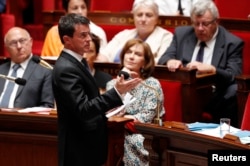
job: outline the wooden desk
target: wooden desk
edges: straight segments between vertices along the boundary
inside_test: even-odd
[[[167,166],[207,166],[207,156],[208,150],[238,149],[250,150],[250,146],[219,138],[205,135],[183,130],[170,128],[162,127],[152,124],[145,124],[137,123],[135,126],[137,130],[145,136],[145,143],[144,141],[145,147],[149,150],[150,156],[150,164],[153,166],[160,166],[158,165]]]
[[[0,165],[3,166],[57,166],[57,115],[43,115],[26,113],[8,112],[4,112],[0,111]],[[125,121],[126,123],[130,119],[120,118],[113,118],[108,120],[109,138],[109,151],[108,155],[107,166],[116,165],[120,160],[123,155],[124,129],[123,131]]]

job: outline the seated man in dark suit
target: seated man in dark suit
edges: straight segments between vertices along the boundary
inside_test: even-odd
[[[218,19],[219,15],[218,10],[214,3],[211,1],[200,0],[192,6],[191,15],[192,26],[185,26],[176,28],[173,40],[170,46],[162,56],[157,64],[165,65],[165,63],[171,72],[183,66],[190,68],[196,68],[199,73],[216,73],[216,89],[214,90],[213,97],[204,111],[211,113],[214,122],[219,123],[219,118],[224,117],[232,118],[232,125],[237,125],[237,100],[236,95],[237,85],[235,81],[235,76],[241,74],[242,70],[242,54],[244,43],[241,39],[235,36],[222,27],[218,25]],[[199,45],[203,42],[203,46]]]
[[[22,108],[39,106],[42,107],[54,107],[54,99],[52,89],[52,83],[51,81],[52,71],[40,65],[37,61],[33,61],[32,48],[32,39],[29,34],[26,30],[19,27],[12,27],[6,34],[4,40],[6,48],[10,56],[10,60],[0,65],[0,74],[15,78],[21,78],[27,81],[24,85],[15,84],[14,82],[1,78],[0,79],[0,107],[5,108]]]

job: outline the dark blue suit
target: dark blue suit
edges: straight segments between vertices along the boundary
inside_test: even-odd
[[[22,78],[26,80],[26,84],[23,86],[20,85],[17,91],[17,93],[14,102],[14,107],[17,108],[23,108],[39,106],[44,107],[49,107],[53,108],[54,106],[54,99],[52,89],[52,71],[31,60],[30,60],[25,70]],[[0,74],[7,75],[9,71],[10,67],[10,61],[7,61],[7,62],[0,65]],[[2,93],[5,83],[5,79],[0,78],[0,94]]]
[[[57,105],[59,134],[58,136],[59,156],[59,166],[79,166],[88,165],[95,166],[104,164],[107,158],[107,119],[105,115],[105,112],[122,104],[122,100],[114,88],[102,95],[99,94],[99,90],[93,77],[83,65],[83,64],[66,52],[62,51],[54,67],[53,74],[53,89]]]
[[[218,33],[216,37],[216,41],[212,58],[211,64],[216,67],[216,92],[213,94],[215,95],[213,99],[207,108],[206,107],[207,111],[212,113],[215,118],[214,120],[218,123],[218,118],[223,116],[227,116],[234,119],[237,112],[237,105],[231,105],[236,103],[236,94],[237,86],[235,82],[235,76],[241,74],[242,70],[242,54],[244,43],[241,39],[232,34],[222,27],[220,25],[218,28]],[[177,59],[182,61],[183,65],[185,65],[190,62],[192,58],[193,52],[197,43],[198,38],[197,40],[194,30],[193,26],[185,26],[181,27],[177,27],[175,31],[172,43],[166,51],[159,60],[158,64],[162,65],[166,63],[169,59]],[[236,124],[238,122],[232,122]]]

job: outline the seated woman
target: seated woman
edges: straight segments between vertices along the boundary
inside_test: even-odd
[[[92,32],[91,36],[92,40],[90,43],[90,47],[89,52],[84,54],[83,57],[87,60],[91,74],[92,74],[96,81],[97,85],[99,88],[101,94],[105,92],[106,90],[106,83],[112,79],[112,76],[109,74],[99,70],[96,70],[94,67],[94,62],[96,59],[99,53],[100,45],[100,38],[94,34]]]
[[[63,48],[63,44],[61,42],[58,31],[58,27],[59,26],[55,25],[54,26],[50,28],[46,35],[46,36],[42,50],[41,55],[42,56],[59,56]],[[62,0],[62,4],[65,11],[66,11],[66,15],[68,13],[74,13],[79,14],[85,17],[87,17],[87,12],[88,0]],[[106,34],[103,29],[92,22],[91,22],[89,26],[91,32],[100,37],[101,41],[101,50],[105,45],[106,47],[107,41]]]
[[[122,49],[127,40],[137,38],[142,40],[149,44],[153,53],[156,64],[160,57],[169,46],[173,36],[172,33],[164,29],[159,26],[157,26],[158,22],[159,13],[157,4],[152,0],[139,0],[134,2],[132,10],[134,20],[135,28],[133,29],[127,29],[122,31],[115,35],[105,48],[105,49],[100,51],[101,56],[97,59],[100,61],[120,62],[119,56]]]
[[[121,61],[122,70],[137,75],[143,79],[143,82],[130,91],[129,93],[134,96],[136,100],[125,108],[119,115],[123,115],[125,117],[134,119],[134,122],[148,123],[152,123],[153,119],[158,115],[162,116],[164,113],[163,100],[164,102],[163,92],[160,84],[158,80],[150,75],[153,73],[155,64],[154,61],[154,57],[148,44],[139,39],[130,39],[125,45],[122,50],[120,55]],[[149,153],[144,149],[143,144],[144,138],[141,134],[137,133],[131,128],[127,128],[127,131],[125,135],[124,151],[124,155],[123,160],[125,165],[141,165],[145,166],[148,165],[148,157]],[[107,83],[107,89],[111,89],[113,87],[116,80],[114,79]]]

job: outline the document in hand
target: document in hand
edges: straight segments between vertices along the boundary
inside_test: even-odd
[[[108,112],[106,115],[107,119],[108,118],[115,115],[121,111],[125,109],[126,105],[127,106],[136,100],[137,99],[130,94],[131,93],[126,93],[126,95],[124,97],[123,103],[124,103],[123,105],[113,110]]]
[[[52,109],[53,108],[41,107],[28,107],[30,108],[21,109],[16,112],[23,113],[32,113],[45,114],[49,114]]]

